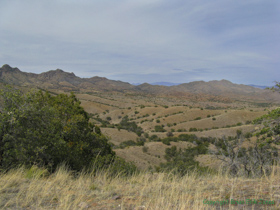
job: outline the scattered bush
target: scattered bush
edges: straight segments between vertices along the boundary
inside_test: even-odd
[[[155,132],[165,132],[166,131],[163,127],[162,125],[156,125],[155,128]]]
[[[171,137],[174,136],[172,132],[167,132],[166,136],[167,134],[167,137]]]
[[[143,146],[142,149],[143,152],[146,153],[147,153],[149,148],[147,146]]]
[[[149,139],[151,141],[161,141],[159,137],[158,136],[154,134],[155,135],[150,136]]]
[[[128,116],[126,115],[121,121],[118,127],[119,129],[123,129],[134,132],[139,136],[141,136],[142,132],[143,132],[141,127],[137,126],[138,125],[134,122],[129,122]]]
[[[170,145],[170,140],[167,138],[166,138],[162,140],[162,143],[168,145]]]
[[[120,148],[122,149],[126,147],[133,146],[137,146],[137,143],[135,141],[131,140],[126,140],[128,141],[121,142],[119,145]]]
[[[249,138],[253,136],[252,133],[248,132],[244,135],[245,138]]]
[[[196,128],[191,128],[190,127],[189,132],[195,132],[199,130]]]

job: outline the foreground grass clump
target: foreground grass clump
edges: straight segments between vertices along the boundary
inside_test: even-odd
[[[198,175],[198,173],[194,172],[182,176],[178,176],[171,173],[158,173],[140,172],[129,176],[125,176],[121,173],[113,176],[109,174],[111,169],[96,171],[94,173],[86,172],[75,173],[62,166],[52,174],[48,174],[44,169],[34,167],[30,169],[20,168],[0,173],[0,209],[215,209],[219,208],[219,204],[209,205],[209,201],[224,201],[229,200],[229,204],[223,204],[223,208],[230,209],[237,209],[237,206],[230,204],[232,198],[234,201],[246,202],[243,204],[238,204],[239,209],[279,209],[280,199],[280,174],[275,168],[270,176],[261,178],[251,179],[239,177],[240,178],[232,178],[228,176],[219,174]],[[247,199],[256,200],[260,203],[251,205],[246,204]]]

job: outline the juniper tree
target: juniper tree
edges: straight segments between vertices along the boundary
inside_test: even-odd
[[[49,92],[37,91],[32,91],[25,94],[18,90],[10,88],[6,88],[0,92],[3,104],[2,111],[0,115],[0,163],[2,168],[8,168],[20,165],[32,165],[34,164],[54,168],[62,162],[65,162],[73,169],[79,170],[90,165],[95,157],[110,155],[112,158],[115,155],[103,134],[93,132],[94,125],[89,122],[89,117],[85,110],[80,106],[80,102],[72,92],[70,95],[62,94],[53,97]]]

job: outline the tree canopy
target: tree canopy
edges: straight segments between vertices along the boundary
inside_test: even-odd
[[[19,165],[37,165],[44,166],[55,169],[58,164],[65,161],[73,170],[78,170],[91,165],[96,157],[108,156],[113,158],[115,154],[112,150],[106,139],[102,134],[93,132],[94,125],[89,122],[89,117],[85,110],[80,106],[80,102],[72,92],[71,95],[61,94],[54,96],[47,92],[39,91],[32,91],[25,94],[18,90],[10,88],[6,88],[0,92],[3,105],[0,117],[0,167],[5,169]]]

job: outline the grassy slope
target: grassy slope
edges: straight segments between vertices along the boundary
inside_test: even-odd
[[[223,208],[230,209],[280,209],[280,191],[279,193],[280,174],[276,172],[269,177],[258,179],[232,178],[218,174],[214,175],[209,174],[202,176],[194,173],[179,177],[171,174],[142,172],[138,174],[128,177],[117,176],[115,177],[109,177],[106,171],[101,172],[94,176],[89,174],[82,173],[75,176],[62,167],[55,173],[49,176],[44,177],[40,177],[36,171],[32,173],[21,168],[7,173],[0,173],[0,208],[3,209],[195,209],[215,209],[219,208],[219,204],[213,206],[202,203],[205,199],[215,201],[231,200],[232,199],[246,202],[246,199],[261,199],[270,201],[274,200],[275,205],[268,205],[258,204],[251,206],[247,204],[231,205],[224,205]]]
[[[254,131],[256,126],[251,124],[246,123],[267,113],[263,108],[254,106],[247,104],[236,102],[230,104],[218,103],[215,105],[210,102],[204,103],[196,102],[195,107],[183,106],[188,101],[181,101],[179,105],[177,100],[171,101],[167,98],[152,98],[140,96],[131,96],[107,94],[97,94],[93,95],[83,94],[78,94],[83,106],[88,113],[98,113],[100,118],[104,120],[109,116],[111,119],[110,124],[116,124],[120,122],[122,118],[126,115],[146,132],[150,135],[156,134],[159,138],[165,138],[167,132],[152,132],[156,125],[164,125],[164,129],[168,131],[175,130],[174,137],[184,133],[192,133],[200,137],[213,137],[220,138],[224,136],[235,136],[238,129],[245,133]],[[118,156],[124,158],[128,161],[133,161],[139,169],[145,169],[152,168],[162,162],[165,162],[164,155],[167,146],[159,142],[146,142],[145,144],[150,150],[146,153],[142,152],[142,147],[136,146],[131,146],[128,148],[115,150]],[[102,132],[107,136],[114,145],[118,145],[122,142],[130,140],[136,141],[138,137],[135,133],[121,129],[119,132],[117,128],[102,128]],[[196,160],[203,164],[210,161],[212,157],[203,157]],[[190,128],[205,129],[201,132],[188,132]],[[213,106],[219,109],[206,109],[206,107]],[[232,108],[220,108],[231,104]],[[187,129],[183,132],[177,132],[179,129]],[[238,123],[243,125],[232,127]],[[201,120],[194,120],[200,116]],[[187,148],[187,145],[184,146],[179,148]],[[227,126],[232,126],[228,128],[222,128]],[[163,106],[168,104],[168,108]],[[139,107],[143,105],[146,107]],[[202,110],[200,107],[204,107]]]

